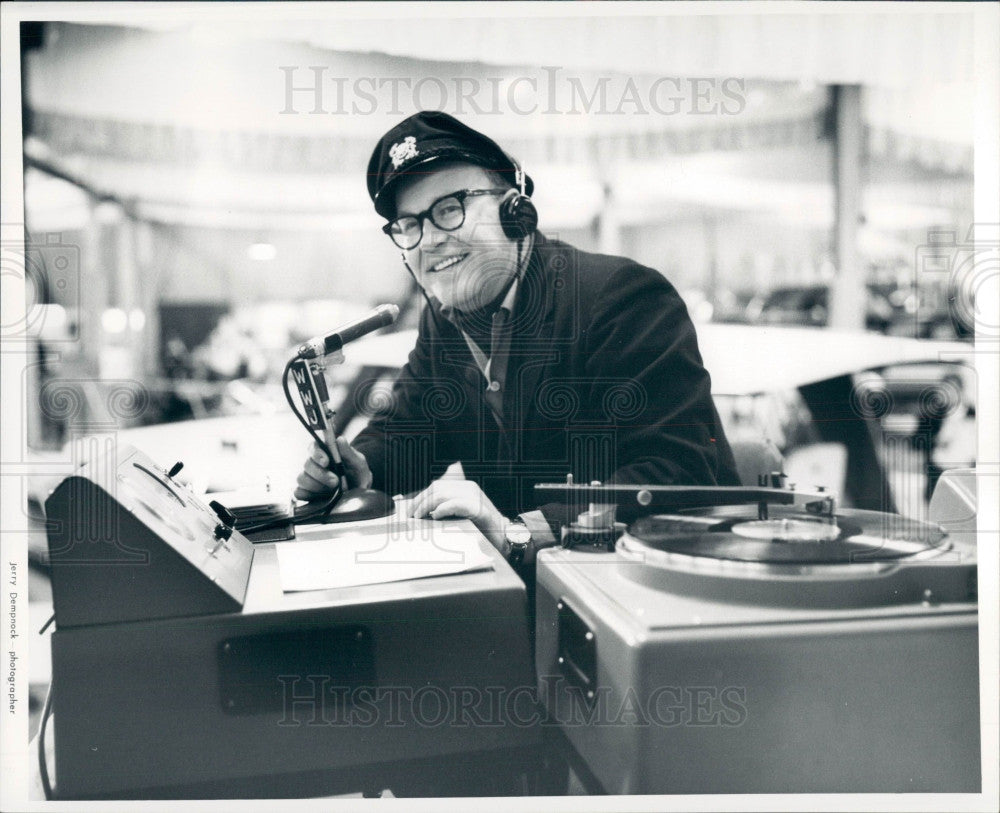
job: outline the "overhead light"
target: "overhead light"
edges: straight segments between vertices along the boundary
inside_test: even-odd
[[[265,242],[255,242],[249,246],[247,251],[248,257],[252,260],[260,262],[272,261],[276,256],[276,248],[273,244]]]
[[[113,334],[118,334],[123,332],[128,326],[128,316],[125,311],[119,308],[109,308],[103,312],[101,319],[102,328],[108,333]]]
[[[122,208],[119,204],[109,201],[101,201],[93,208],[93,215],[96,222],[103,225],[110,225],[115,224],[121,221],[123,217],[123,212]]]

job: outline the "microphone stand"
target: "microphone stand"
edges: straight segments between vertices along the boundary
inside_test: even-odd
[[[327,363],[343,364],[344,358],[342,351],[338,351],[312,359],[295,358],[289,365],[304,411],[304,422],[314,435],[322,437],[326,445],[329,458],[328,469],[339,477],[344,477],[344,466],[336,444],[337,438],[334,428],[335,411],[330,404],[330,397],[325,377]],[[384,492],[368,488],[353,488],[342,492],[331,508],[315,519],[320,522],[326,523],[354,521],[384,517],[392,514],[395,509],[394,501]]]

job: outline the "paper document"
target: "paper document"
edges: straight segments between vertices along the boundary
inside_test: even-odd
[[[365,534],[358,531],[351,531],[323,539],[302,538],[298,541],[276,543],[281,586],[284,592],[316,590],[385,583],[481,570],[492,569],[494,560],[481,548],[482,538],[477,532],[463,529],[443,528],[433,535],[424,528],[412,528],[405,531]]]

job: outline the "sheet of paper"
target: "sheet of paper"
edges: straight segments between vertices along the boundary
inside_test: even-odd
[[[324,539],[306,538],[276,544],[281,586],[284,592],[316,590],[384,583],[489,569],[493,567],[492,558],[482,550],[482,538],[477,532],[464,529],[440,528],[433,534],[425,527],[373,534],[359,531],[347,531]]]

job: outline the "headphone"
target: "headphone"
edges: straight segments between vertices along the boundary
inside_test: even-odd
[[[504,153],[514,170],[516,184],[517,188],[509,190],[500,202],[499,211],[500,223],[505,236],[513,240],[522,240],[532,235],[536,231],[538,223],[538,213],[530,197],[525,193],[525,173],[518,161],[508,154]]]

